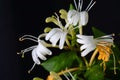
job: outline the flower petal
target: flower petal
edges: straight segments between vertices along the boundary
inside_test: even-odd
[[[60,49],[64,49],[63,48],[65,41],[67,33],[68,32],[63,32],[61,35],[59,46]]]
[[[81,56],[83,57],[87,55],[89,53],[95,49],[95,47],[90,47],[86,48],[83,52],[82,50]]]
[[[59,32],[57,32],[50,38],[50,42],[51,42],[53,46],[56,46],[57,43],[60,38],[61,32],[57,31]]]
[[[46,35],[45,40],[49,40],[51,36],[55,34],[58,30],[60,28],[55,28],[53,29]]]
[[[39,44],[37,48],[38,48],[40,52],[44,55],[51,55],[53,53],[41,43],[39,41]]]
[[[40,61],[37,56],[36,52],[36,48],[32,50],[32,57],[33,61],[37,64],[40,64]]]

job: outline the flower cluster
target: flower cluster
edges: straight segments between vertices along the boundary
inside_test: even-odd
[[[71,3],[70,8],[68,11],[64,9],[62,9],[59,11],[60,15],[59,15],[56,13],[50,17],[46,18],[46,23],[50,23],[51,22],[55,24],[55,28],[46,27],[44,31],[45,32],[41,34],[37,37],[35,37],[31,35],[25,35],[20,38],[20,41],[26,40],[30,40],[34,41],[38,43],[38,45],[27,48],[23,50],[19,53],[18,54],[22,53],[24,57],[24,53],[25,53],[32,50],[32,58],[34,62],[34,63],[33,67],[29,70],[29,72],[33,69],[36,64],[42,66],[51,73],[50,74],[46,79],[49,80],[62,80],[62,78],[65,78],[67,80],[81,80],[85,79],[92,80],[94,79],[90,77],[90,73],[94,78],[94,76],[96,77],[95,80],[103,80],[105,71],[107,66],[107,61],[108,63],[111,59],[111,55],[113,55],[112,59],[114,66],[112,66],[115,74],[116,74],[116,59],[114,53],[113,48],[116,48],[114,44],[114,34],[106,35],[102,32],[95,28],[93,28],[94,35],[83,35],[83,31],[82,28],[86,26],[88,22],[89,18],[89,14],[88,13],[89,11],[93,6],[96,2],[92,0],[90,2],[84,11],[83,9],[82,11],[83,1],[84,0],[78,0],[78,5],[76,0],[74,0],[75,9]],[[46,55],[50,55],[54,54],[54,51],[51,51],[50,48],[59,48],[59,49],[64,51],[63,53],[59,53],[59,55],[58,56],[54,56],[51,58],[47,60],[47,59]],[[99,73],[95,73],[99,75],[94,75],[93,76],[94,71],[97,72],[95,71],[96,69]],[[36,80],[42,80],[39,78],[33,78]],[[41,63],[40,59],[46,61]],[[100,35],[94,36],[98,33],[102,35]],[[57,63],[61,60],[61,64]],[[66,23],[62,23],[63,20]],[[85,56],[87,56],[88,54],[89,58]],[[62,60],[60,59],[63,58]],[[85,77],[80,77],[83,76]],[[44,41],[43,39],[44,37]],[[89,63],[88,61],[89,59]]]

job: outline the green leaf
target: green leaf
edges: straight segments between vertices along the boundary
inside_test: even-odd
[[[71,3],[70,6],[69,10],[73,10],[74,8],[74,7]]]
[[[92,27],[92,30],[95,38],[98,37],[106,35],[105,34],[105,33],[94,27]]]
[[[49,59],[41,64],[46,70],[50,72],[51,71],[58,72],[66,68],[71,66],[73,62],[76,58],[77,54],[76,56],[76,52],[70,51],[62,53],[61,53],[57,56],[55,56]]]
[[[85,75],[84,75],[87,80],[104,80],[104,73],[102,69],[99,64],[97,65],[92,66],[89,70],[86,71]]]

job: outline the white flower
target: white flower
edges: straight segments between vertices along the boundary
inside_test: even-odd
[[[81,51],[82,49],[81,56],[85,57],[83,56],[85,56],[92,51],[98,46],[96,45],[100,45],[104,47],[105,46],[107,45],[103,43],[108,43],[113,44],[113,37],[112,36],[114,35],[108,35],[99,37],[94,39],[93,36],[89,36],[79,35],[81,34],[77,35],[78,39],[77,40],[78,43],[83,44],[80,48]]]
[[[40,57],[41,60],[45,60],[48,59],[44,56],[49,55],[53,54],[52,53],[50,50],[45,47],[42,43],[44,43],[44,41],[39,41],[37,46],[35,46],[37,47],[32,50],[32,56],[33,60],[36,64],[40,64],[41,63],[39,59]]]
[[[46,60],[48,58],[44,57],[47,55],[51,55],[53,53],[48,49],[46,48],[44,44],[46,43],[42,40],[39,39],[43,36],[45,36],[45,34],[43,34],[38,37],[39,38],[29,35],[25,35],[20,38],[20,41],[27,40],[31,40],[38,43],[38,45],[32,46],[23,50],[22,49],[20,53],[18,53],[18,54],[22,53],[23,55],[27,52],[32,50],[32,58],[34,62],[34,63],[33,67],[29,70],[29,72],[34,68],[35,64],[39,64],[37,65],[41,64],[40,59],[42,60]]]
[[[67,17],[68,21],[68,24],[73,24],[75,27],[78,23],[79,26],[84,26],[88,23],[88,19],[89,15],[88,17],[88,12],[92,7],[92,6],[96,3],[92,1],[94,0],[91,0],[91,1],[87,7],[83,12],[82,10],[83,0],[79,0],[78,5],[77,5],[75,0],[74,1],[74,2],[76,10],[72,9],[74,10],[69,10],[68,13]],[[68,27],[67,25],[66,27]],[[92,4],[92,2],[93,2],[93,3]]]
[[[54,47],[55,45],[56,47],[57,42],[60,40],[59,44],[59,48],[62,49],[63,49],[63,48],[65,41],[67,33],[68,32],[66,32],[59,28],[54,28],[46,35],[45,39],[47,40],[51,40],[50,41]]]

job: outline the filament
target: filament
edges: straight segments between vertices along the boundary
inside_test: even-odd
[[[57,13],[55,13],[57,21],[58,21],[58,25],[62,30],[63,28],[63,27],[59,19],[59,15],[58,17]]]
[[[36,64],[35,62],[30,70],[28,70],[28,73],[30,73],[34,68]]]
[[[93,7],[96,2],[96,0],[89,8],[87,11],[87,12]]]
[[[80,9],[80,13],[82,10],[83,0],[81,0],[81,3],[79,7]]]
[[[96,2],[96,1],[93,3],[92,4],[93,0],[91,0],[89,4],[86,9],[87,12],[91,9]]]
[[[22,36],[20,39],[19,37],[19,41],[27,40],[31,40],[32,41],[37,42],[38,38],[34,36],[30,35],[26,35]]]
[[[113,52],[113,56],[114,66],[114,74],[118,74],[116,72],[116,62],[114,53]]]
[[[71,80],[64,74],[63,74],[67,80]]]
[[[79,0],[78,5],[77,11],[78,10],[79,11],[81,4],[80,0]]]
[[[69,74],[72,78],[72,80],[76,80],[75,79],[71,73],[69,72],[68,71]]]
[[[74,2],[76,10],[77,10],[77,5],[75,0],[74,1]]]
[[[27,52],[28,52],[34,49],[35,47],[36,49],[36,46],[32,46],[30,47],[29,47],[23,50],[21,50],[21,52],[16,53],[18,54],[22,54],[22,58],[24,58],[24,54]]]

